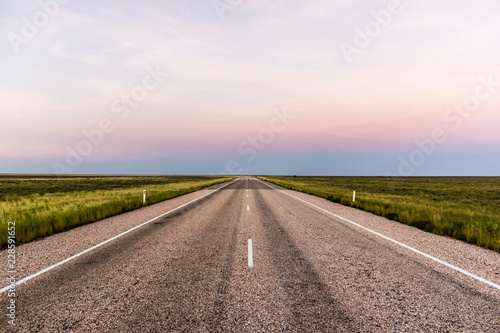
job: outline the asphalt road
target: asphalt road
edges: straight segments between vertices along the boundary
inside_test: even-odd
[[[16,287],[16,326],[9,325],[7,316],[2,314],[0,327],[8,331],[31,332],[236,332],[350,332],[439,331],[500,332],[500,326],[500,278],[500,254],[455,240],[430,234],[383,218],[298,192],[277,190],[276,186],[245,177],[228,184],[219,185],[18,247],[17,259],[18,281],[147,221],[144,225],[25,282]],[[8,292],[0,294],[1,309],[7,314]],[[488,284],[446,265],[452,265],[485,279]],[[155,220],[150,219],[186,203],[183,207]],[[439,262],[412,250],[413,248],[443,262]],[[1,286],[7,286],[5,271]],[[6,250],[1,257],[7,266]]]

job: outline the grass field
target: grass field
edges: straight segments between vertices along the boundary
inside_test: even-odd
[[[436,234],[449,236],[500,252],[500,177],[427,177],[390,178],[382,177],[273,177],[260,178],[287,188],[315,195],[339,203],[368,211]],[[352,202],[353,190],[356,191],[356,201]]]
[[[4,248],[7,241],[7,221],[16,221],[16,243],[26,243],[38,238],[129,211],[139,208],[143,206],[143,189],[147,189],[147,196],[146,205],[151,204],[201,189],[208,186],[230,180],[230,177],[186,176],[69,176],[65,177],[37,176],[11,176],[5,175],[0,177],[0,248]]]

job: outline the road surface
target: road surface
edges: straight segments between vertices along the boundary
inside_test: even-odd
[[[455,331],[500,332],[500,254],[452,239],[431,234],[389,220],[305,194],[283,189],[253,178],[243,177],[230,183],[222,184],[138,210],[52,236],[17,248],[17,280],[28,279],[16,286],[15,326],[9,325],[7,316],[2,314],[0,327],[8,331],[31,332],[239,332],[334,332]],[[3,311],[7,314],[8,292],[3,291],[0,297]],[[1,287],[7,287],[6,269],[3,273]],[[7,253],[2,251],[3,265],[7,267]],[[42,274],[32,276],[47,268]]]

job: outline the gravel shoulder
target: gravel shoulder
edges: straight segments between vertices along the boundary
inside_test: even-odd
[[[227,184],[228,183],[224,183],[211,186],[204,189],[129,212],[72,229],[65,232],[56,234],[16,247],[17,281],[68,258],[117,235],[177,207],[189,202]],[[7,270],[0,269],[0,288],[7,286]],[[1,250],[0,255],[3,264],[7,265],[7,250]]]
[[[264,206],[269,207],[261,211],[272,211],[273,226],[281,228],[310,267],[328,287],[329,294],[334,296],[348,312],[348,317],[357,319],[354,323],[355,331],[468,331],[495,332],[500,328],[500,317],[497,312],[500,307],[500,295],[497,290],[454,271],[343,221],[271,188],[261,182],[255,185],[257,196]],[[470,268],[475,275],[499,269],[500,257],[497,253],[451,239],[434,235],[373,215],[302,193],[286,190],[290,193],[327,210],[354,221],[388,236],[416,247],[426,244],[421,250]],[[485,269],[475,262],[469,263],[460,255],[467,253],[471,248],[482,255],[482,260],[489,260]],[[416,238],[420,241],[410,241]],[[469,253],[465,258],[471,258]]]
[[[259,180],[265,189],[272,186],[335,214],[339,215],[354,222],[437,258],[500,285],[500,253],[448,237],[434,234],[360,210],[339,204],[311,195],[283,188],[273,184],[263,182]],[[383,242],[379,237],[366,232],[342,220],[315,209],[286,195],[281,195],[277,201],[284,200],[288,197],[294,201],[295,205],[299,205],[323,215],[328,218],[334,223],[340,224],[372,239]],[[470,287],[493,296],[500,296],[499,291],[462,275],[456,276]],[[385,241],[387,245],[402,254],[407,255],[417,260],[422,260],[420,255],[389,242]],[[428,261],[429,265],[443,272],[449,272],[450,270],[441,265]]]

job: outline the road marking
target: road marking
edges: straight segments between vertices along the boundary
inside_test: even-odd
[[[252,239],[248,239],[248,267],[252,268],[254,264],[253,263],[253,252]]]
[[[249,205],[247,205],[247,211],[249,211]]]
[[[247,197],[248,199],[248,195],[247,193]]]
[[[126,231],[119,234],[109,239],[91,247],[66,259],[59,262],[40,271],[22,279],[18,281],[14,284],[17,286],[62,265],[66,263],[98,248],[133,231],[158,219],[173,212],[182,208],[207,196],[218,191],[223,188],[228,186],[233,183],[240,179],[235,179],[237,180],[232,181],[227,184],[216,189],[198,198],[188,202],[169,211],[147,221]],[[0,289],[0,294],[4,293],[12,287],[8,286]]]
[[[305,203],[322,211],[333,216],[345,221],[362,229],[378,236],[425,257],[436,262],[470,277],[474,279],[484,283],[496,289],[500,290],[500,285],[485,279],[458,267],[428,254],[405,244],[391,238],[361,225],[336,214],[330,212],[309,202],[304,200],[285,191],[270,185],[267,183],[257,179],[257,180],[265,185]]]

